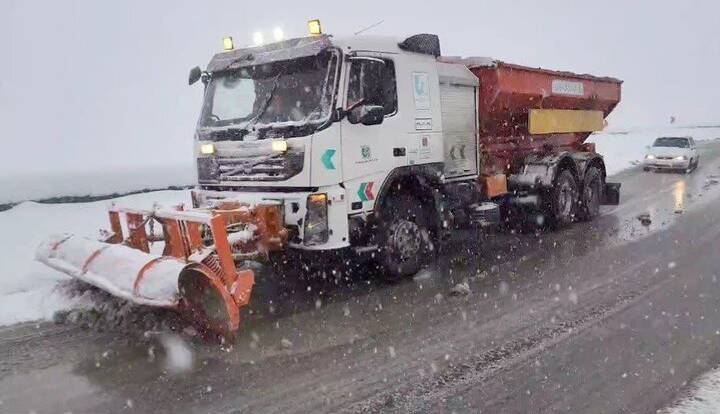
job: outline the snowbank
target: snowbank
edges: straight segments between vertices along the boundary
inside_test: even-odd
[[[720,413],[720,370],[716,369],[701,376],[693,383],[691,394],[675,402],[669,407],[659,411],[662,414],[715,414]]]
[[[623,131],[606,131],[593,134],[587,142],[594,142],[599,153],[603,154],[608,174],[613,174],[637,164],[643,159],[646,153],[646,146],[651,145],[656,138],[662,136],[691,136],[697,141],[708,140],[720,138],[720,127],[665,127],[661,128],[654,128]]]
[[[81,196],[99,196],[117,194],[122,194],[149,189],[164,189],[175,186],[180,187],[192,185],[195,181],[194,165],[176,165],[178,166],[152,167],[119,170],[109,170],[89,172],[66,172],[42,173],[10,174],[0,174],[0,204],[6,204],[32,200],[40,200],[58,197]]]
[[[3,270],[0,280],[0,326],[25,321],[51,318],[55,311],[70,308],[74,303],[56,290],[57,283],[69,277],[33,260],[35,250],[45,237],[53,233],[66,232],[95,237],[99,229],[109,227],[106,209],[111,201],[100,201],[89,203],[57,204],[40,204],[32,202],[24,202],[7,211],[0,212],[0,265]],[[155,201],[164,204],[190,203],[189,191],[161,191],[127,196],[112,200],[119,204],[150,208]]]

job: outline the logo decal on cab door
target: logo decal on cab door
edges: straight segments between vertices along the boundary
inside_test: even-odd
[[[364,182],[360,184],[357,194],[360,200],[364,202],[365,201],[374,200],[375,196],[373,192],[373,188],[374,182]]]
[[[363,159],[368,160],[371,158],[371,150],[369,146],[365,145],[364,145],[362,146],[361,147],[361,154]]]
[[[357,164],[363,164],[365,163],[377,161],[377,158],[373,158],[372,154],[371,147],[367,145],[362,145],[360,148],[360,152],[361,158],[360,160],[355,162]]]

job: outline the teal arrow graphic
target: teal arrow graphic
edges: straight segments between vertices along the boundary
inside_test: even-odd
[[[364,202],[370,200],[375,200],[375,195],[373,194],[373,190],[374,182],[364,182],[360,184],[357,194],[360,200]]]
[[[336,150],[334,149],[327,149],[323,154],[321,157],[321,161],[325,168],[329,170],[335,170],[335,167],[332,161],[332,158],[336,152]]]
[[[362,201],[363,202],[368,201],[365,190],[367,185],[368,184],[364,182],[360,184],[357,194],[361,202]]]

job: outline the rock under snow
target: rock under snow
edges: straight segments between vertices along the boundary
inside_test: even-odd
[[[649,226],[652,222],[651,218],[649,213],[644,213],[637,216],[637,218],[641,223],[644,226]]]
[[[450,294],[454,296],[465,296],[470,294],[471,292],[468,282],[457,283],[453,288],[450,289]]]

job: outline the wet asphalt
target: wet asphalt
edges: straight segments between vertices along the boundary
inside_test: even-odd
[[[702,144],[702,164],[693,174],[647,173],[635,167],[610,179],[622,183],[621,205],[603,208],[603,215],[593,222],[554,231],[506,231],[478,238],[468,234],[452,245],[416,277],[396,283],[383,282],[374,274],[361,268],[345,274],[330,271],[307,278],[302,270],[281,275],[259,267],[253,300],[235,344],[207,344],[185,333],[180,335],[187,347],[182,352],[164,347],[158,333],[99,331],[69,324],[33,323],[0,328],[0,412],[384,412],[487,412],[491,413],[560,412],[655,412],[682,394],[691,380],[720,362],[720,140]],[[453,295],[453,286],[466,282],[470,293]],[[647,213],[650,223],[637,219]]]

